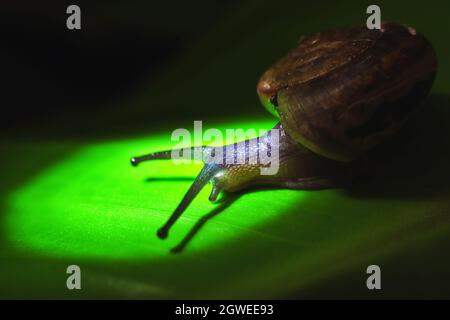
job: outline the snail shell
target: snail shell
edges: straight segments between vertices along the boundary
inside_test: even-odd
[[[383,23],[381,30],[369,30],[365,26],[361,26],[318,33],[303,39],[296,47],[264,73],[257,86],[257,91],[263,104],[270,112],[279,117],[284,129],[291,138],[319,155],[339,161],[349,161],[357,158],[360,154],[381,142],[398,130],[418,104],[428,93],[432,85],[437,66],[436,55],[429,42],[420,34],[411,28],[396,23]]]

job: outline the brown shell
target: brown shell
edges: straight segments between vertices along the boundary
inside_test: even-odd
[[[397,130],[416,106],[429,93],[437,67],[436,55],[429,42],[412,28],[392,23],[383,23],[381,30],[369,30],[364,26],[360,26],[318,33],[303,39],[295,48],[263,74],[258,84],[257,91],[264,105],[272,112],[278,115],[285,131],[295,140],[316,153],[335,160],[350,161],[366,150],[381,142]]]

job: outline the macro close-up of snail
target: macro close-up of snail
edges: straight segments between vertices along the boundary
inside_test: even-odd
[[[270,67],[261,77],[257,85],[257,93],[264,107],[280,121],[271,132],[254,139],[235,143],[233,148],[205,146],[192,147],[195,160],[203,160],[205,165],[168,221],[157,233],[160,238],[167,238],[169,230],[194,198],[208,182],[212,183],[211,201],[215,201],[220,192],[236,192],[249,188],[263,186],[307,190],[311,190],[338,187],[352,177],[355,163],[366,155],[367,151],[387,140],[400,129],[419,104],[429,94],[437,69],[437,58],[431,45],[425,37],[412,28],[396,23],[383,23],[380,29],[369,30],[365,25],[321,32],[302,38],[296,47]],[[276,147],[279,154],[279,168],[275,175],[261,175],[260,168],[268,164],[257,162],[258,154],[270,152]],[[158,159],[170,159],[173,151],[168,150],[132,158],[131,163],[135,166],[144,161]],[[223,161],[219,163],[208,161],[210,154],[223,154]],[[270,145],[272,134],[278,134],[277,145]],[[243,158],[247,159],[245,163],[233,163],[232,159]]]

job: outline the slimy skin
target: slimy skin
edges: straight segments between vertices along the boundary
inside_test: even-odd
[[[210,181],[213,187],[209,197],[209,201],[215,201],[221,192],[236,192],[255,187],[274,187],[294,189],[313,190],[335,187],[339,184],[337,179],[345,170],[345,165],[316,155],[306,149],[302,148],[285,133],[280,124],[277,124],[274,129],[259,137],[234,144],[221,147],[212,147],[204,146],[191,148],[190,154],[201,155],[195,160],[203,160],[205,165],[176,209],[174,213],[163,227],[159,229],[157,235],[162,239],[167,238],[169,229],[177,220],[199,192]],[[276,149],[278,150],[277,169],[273,174],[261,174],[261,169],[275,164],[271,163],[263,163],[258,160],[260,154],[269,152]],[[171,159],[172,150],[168,150],[137,157],[132,157],[131,162],[134,167],[144,161],[162,159]],[[213,159],[212,155],[222,155],[222,157]],[[273,140],[272,135],[277,135],[278,139]],[[176,153],[184,151],[180,148]],[[246,159],[239,163],[238,159]]]

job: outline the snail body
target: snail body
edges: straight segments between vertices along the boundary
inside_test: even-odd
[[[257,93],[264,107],[280,120],[273,130],[255,139],[234,144],[234,148],[201,146],[192,148],[197,157],[205,161],[204,167],[168,221],[158,232],[159,238],[166,238],[170,228],[205,184],[211,180],[213,187],[209,200],[214,201],[221,191],[234,192],[254,186],[272,186],[299,189],[317,189],[335,187],[355,161],[372,148],[386,140],[402,127],[410,115],[427,95],[432,86],[437,66],[436,55],[430,43],[420,34],[413,29],[396,23],[383,23],[380,30],[370,30],[363,26],[359,26],[317,33],[301,40],[296,47],[270,67],[261,77],[257,86]],[[264,164],[255,161],[261,151],[266,151],[274,134],[278,135],[274,146],[279,152],[279,168],[274,175],[261,175],[260,170]],[[162,151],[131,159],[133,166],[147,160],[171,158],[172,151]],[[208,160],[210,155],[220,151],[224,161],[220,163]],[[232,163],[234,159],[245,153],[247,163]]]

